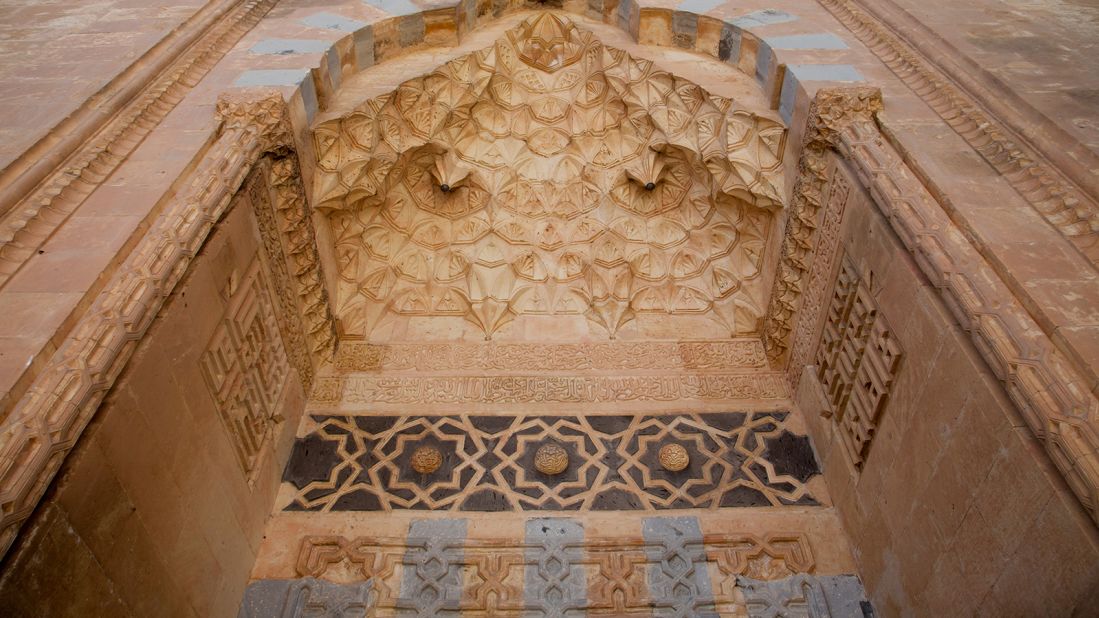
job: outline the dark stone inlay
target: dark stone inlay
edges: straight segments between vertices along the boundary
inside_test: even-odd
[[[814,454],[810,440],[807,436],[794,435],[787,431],[783,431],[779,436],[765,439],[765,457],[770,460],[775,470],[779,474],[791,476],[803,484],[812,477],[820,473],[819,467]]]
[[[300,490],[305,488],[309,483],[316,481],[323,481],[329,478],[333,468],[341,462],[337,451],[338,443],[327,440],[315,433],[296,440],[290,457],[284,470],[282,480],[291,483]]]
[[[356,416],[314,415],[319,428],[297,440],[283,477],[298,490],[286,510],[368,511],[401,509],[470,511],[605,510],[665,509],[817,504],[804,483],[820,472],[808,438],[785,430],[786,412],[721,412],[715,413],[591,416],[558,415],[512,416]],[[544,444],[557,444],[569,454],[569,466],[558,475],[542,474],[534,465],[535,452]],[[424,445],[437,448],[444,459],[437,470],[424,474],[411,468],[412,453]],[[659,459],[660,447],[677,443],[689,453],[688,467],[678,472],[664,468]]]

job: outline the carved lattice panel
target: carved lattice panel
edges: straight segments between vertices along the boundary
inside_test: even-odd
[[[818,376],[824,388],[830,406],[823,415],[831,418],[836,427],[845,451],[856,468],[860,469],[869,451],[874,433],[898,371],[902,353],[873,297],[867,280],[862,278],[851,260],[844,256],[834,289],[817,355]]]
[[[250,482],[278,421],[278,408],[289,372],[289,363],[260,259],[254,259],[243,277],[237,280],[234,272],[227,287],[228,305],[224,316],[202,358],[202,370],[208,388],[242,469]]]

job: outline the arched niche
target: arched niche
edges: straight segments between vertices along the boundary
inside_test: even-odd
[[[321,243],[340,335],[347,339],[623,339],[757,336],[775,263],[775,216],[784,203],[783,168],[786,132],[754,80],[726,64],[689,52],[637,45],[616,28],[574,16],[539,11],[511,16],[467,35],[457,47],[414,51],[394,63],[382,63],[343,80],[311,127],[311,203],[318,212]]]

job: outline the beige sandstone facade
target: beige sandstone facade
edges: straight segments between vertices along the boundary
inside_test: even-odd
[[[6,4],[0,6],[0,288],[0,614],[16,616],[1093,616],[1099,613],[1099,79],[1089,67],[1099,42],[1099,10],[1086,3],[871,0],[492,2],[214,0],[161,7],[121,0]]]

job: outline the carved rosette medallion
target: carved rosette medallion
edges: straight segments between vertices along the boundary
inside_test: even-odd
[[[455,59],[314,129],[318,159],[315,180],[316,207],[329,217],[338,268],[336,312],[345,335],[365,338],[385,323],[424,316],[453,317],[487,339],[522,316],[574,316],[611,337],[646,313],[704,321],[727,335],[757,334],[763,310],[763,262],[772,215],[782,200],[781,161],[786,128],[654,66],[651,62],[608,47],[564,17],[545,11],[521,24],[487,48]]]
[[[552,476],[560,474],[566,470],[569,463],[569,459],[567,451],[559,445],[550,443],[540,446],[537,450],[534,457],[535,468],[541,473]]]
[[[442,461],[442,454],[438,449],[432,446],[421,446],[412,453],[410,460],[410,465],[417,473],[424,474],[430,474],[435,472],[441,467]]]
[[[667,470],[674,472],[684,471],[689,464],[690,460],[688,452],[682,445],[671,443],[661,447],[658,452],[658,458],[662,466]]]

